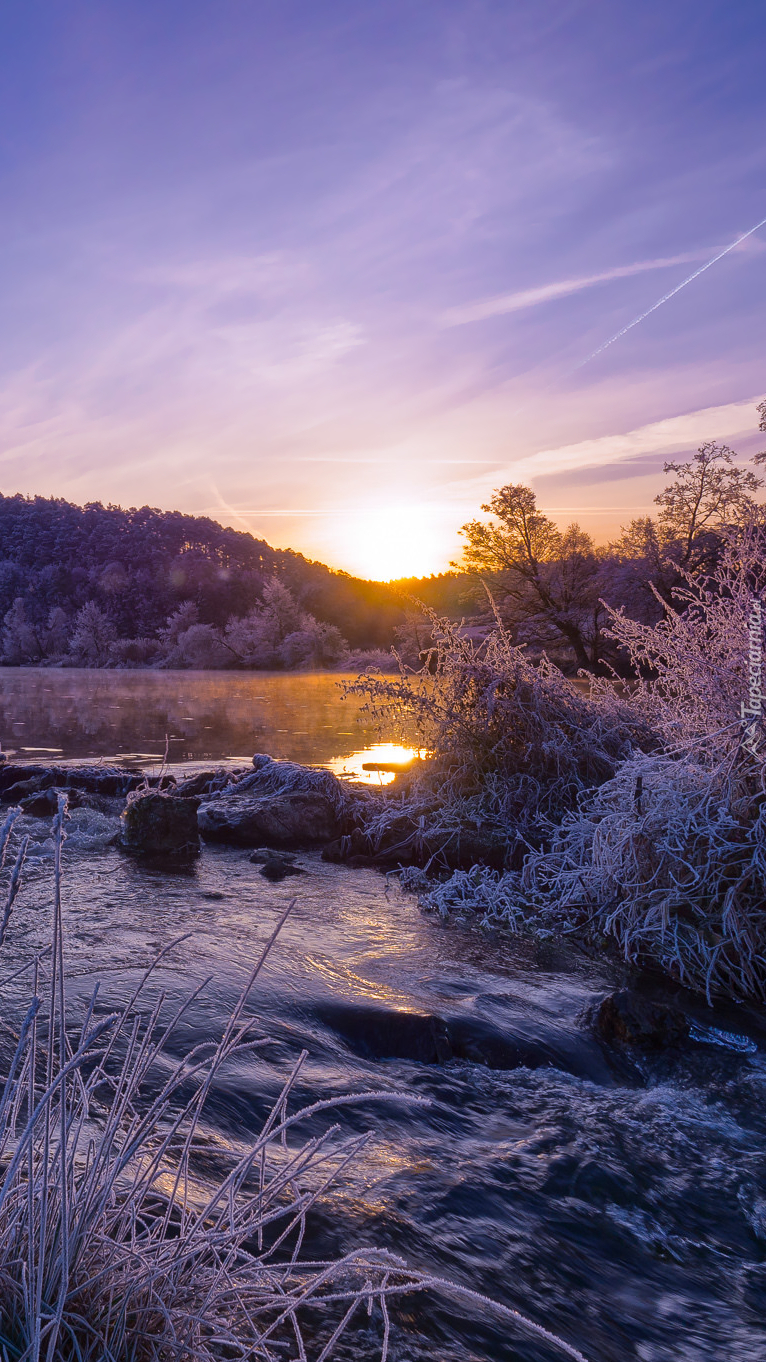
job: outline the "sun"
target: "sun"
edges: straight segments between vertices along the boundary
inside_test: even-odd
[[[387,581],[408,577],[421,577],[447,570],[450,558],[458,551],[454,529],[450,531],[430,509],[417,504],[405,506],[390,505],[350,514],[338,533],[335,556],[344,569],[366,579]]]

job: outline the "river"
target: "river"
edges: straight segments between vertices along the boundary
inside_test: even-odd
[[[766,1064],[760,1019],[743,1008],[708,1010],[685,999],[702,1022],[755,1040],[746,1053],[708,1044],[628,1065],[594,1041],[583,1016],[596,999],[625,981],[621,971],[553,943],[532,944],[484,934],[471,926],[444,928],[381,874],[324,864],[314,853],[298,857],[305,874],[277,885],[266,882],[242,850],[208,845],[190,874],[168,874],[139,865],[109,845],[109,824],[78,810],[65,853],[65,922],[70,991],[84,997],[98,976],[108,1002],[123,997],[158,948],[191,931],[164,964],[162,981],[173,1000],[212,973],[216,981],[187,1018],[189,1042],[219,1031],[246,972],[289,899],[298,899],[258,985],[255,1010],[272,1044],[217,1089],[209,1117],[223,1139],[246,1138],[300,1049],[310,1051],[300,1098],[372,1088],[427,1096],[429,1107],[363,1105],[342,1117],[349,1129],[373,1128],[374,1142],[314,1218],[311,1247],[327,1253],[376,1243],[513,1307],[562,1336],[594,1362],[758,1362],[766,1356]],[[31,758],[46,744],[69,756],[162,750],[165,732],[178,734],[192,760],[244,756],[253,748],[325,763],[371,748],[376,736],[331,689],[336,677],[19,672],[0,673],[2,740]],[[436,1299],[398,1311],[392,1337],[394,1362],[554,1362],[555,1349],[485,1315]],[[47,827],[41,820],[23,819],[35,839],[29,874],[4,947],[3,974],[46,940],[51,881]],[[429,1063],[399,1055],[380,1018],[435,1014],[471,1041],[473,1056]],[[376,1355],[368,1333],[340,1356],[365,1362]],[[10,740],[14,717],[36,731]],[[21,1003],[15,984],[5,1003]],[[107,742],[116,721],[118,742]]]

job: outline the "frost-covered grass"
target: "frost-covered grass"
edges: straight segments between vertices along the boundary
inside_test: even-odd
[[[380,1359],[389,1356],[391,1303],[400,1295],[432,1289],[469,1299],[543,1339],[553,1351],[585,1362],[579,1352],[516,1312],[416,1270],[383,1250],[363,1249],[332,1261],[307,1261],[300,1256],[308,1217],[330,1183],[360,1157],[369,1135],[343,1137],[336,1121],[322,1129],[318,1120],[361,1096],[330,1098],[293,1111],[293,1095],[306,1055],[299,1056],[272,1108],[246,1148],[216,1150],[228,1168],[214,1185],[196,1171],[212,1137],[205,1123],[206,1103],[223,1068],[257,1048],[249,1011],[251,992],[281,923],[265,947],[219,1040],[198,1044],[175,1061],[169,1059],[188,1008],[201,989],[173,1011],[148,989],[154,965],[122,1008],[103,1014],[97,989],[81,1015],[75,1015],[67,1001],[61,897],[61,857],[66,806],[62,795],[55,824],[51,947],[9,978],[29,974],[33,994],[2,1077],[0,1101],[0,1356],[3,1362],[215,1362],[239,1358],[325,1362],[359,1319],[377,1311]],[[22,838],[13,864],[7,865],[0,928],[1,945],[18,902],[27,844]],[[18,810],[11,810],[0,832],[0,872],[5,863]],[[405,1100],[391,1092],[360,1095],[380,1100]],[[310,1134],[299,1140],[298,1127],[308,1123]]]
[[[433,754],[412,783],[408,795],[413,808],[440,810],[447,821],[455,815],[500,821],[516,835],[539,843],[547,826],[574,805],[579,794],[613,775],[619,763],[651,740],[645,721],[611,687],[595,700],[572,684],[547,659],[535,666],[499,624],[478,647],[455,624],[430,615],[434,644],[425,670],[412,675],[403,668],[397,680],[363,677],[349,689],[366,697],[366,710],[382,723],[402,722],[415,732],[418,746]]]

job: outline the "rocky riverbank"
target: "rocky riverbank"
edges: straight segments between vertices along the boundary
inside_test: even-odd
[[[512,859],[514,849],[503,829],[474,822],[446,821],[443,812],[413,804],[406,780],[380,790],[338,777],[327,771],[255,754],[250,767],[205,769],[190,775],[164,773],[157,775],[101,765],[65,766],[4,763],[0,768],[0,803],[20,806],[28,816],[52,817],[60,791],[66,794],[71,808],[89,808],[104,814],[120,814],[120,842],[125,851],[138,856],[190,858],[198,854],[204,841],[283,853],[318,848],[327,861],[389,870],[408,865],[453,870],[480,864],[502,870]]]

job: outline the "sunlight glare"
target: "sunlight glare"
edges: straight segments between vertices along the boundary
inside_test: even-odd
[[[456,551],[454,528],[447,532],[428,508],[418,504],[382,506],[378,509],[352,514],[339,532],[336,554],[349,572],[368,579],[385,581],[408,577],[420,577],[447,570],[450,556]]]
[[[394,766],[405,772],[414,760],[426,757],[426,751],[395,743],[389,742],[375,744],[347,755],[330,759],[324,766],[336,775],[375,785],[385,785],[391,783],[395,778],[397,771],[372,770],[363,768],[371,766]]]

